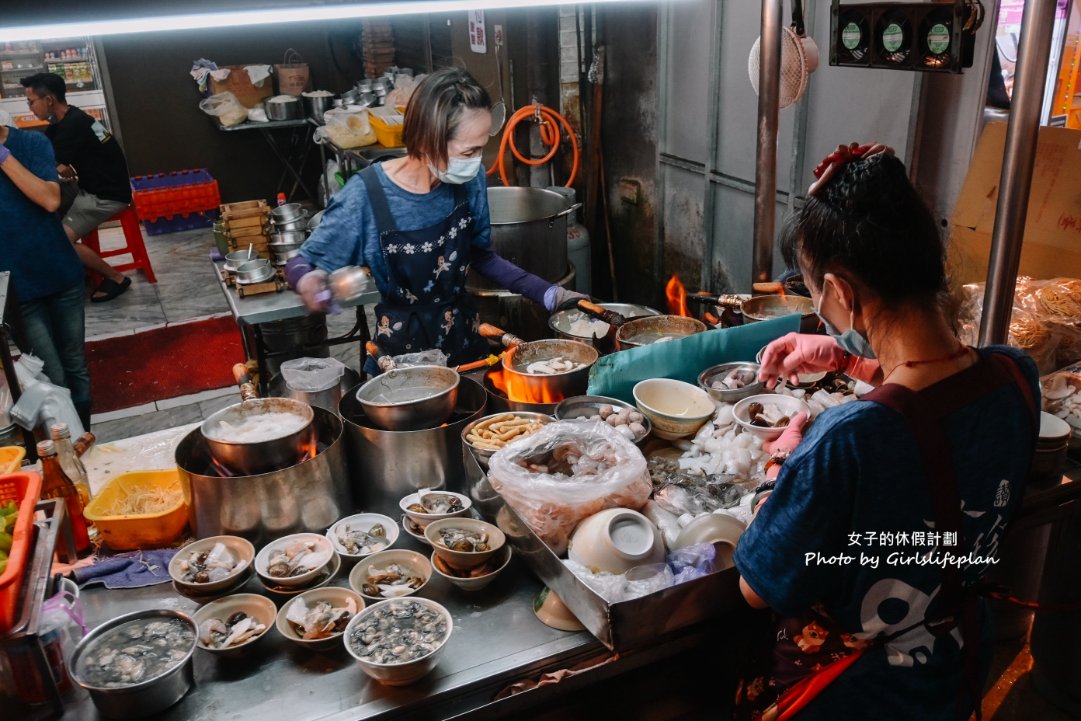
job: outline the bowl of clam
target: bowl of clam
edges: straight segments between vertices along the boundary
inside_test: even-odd
[[[698,385],[717,401],[728,403],[734,403],[746,397],[761,393],[764,384],[757,379],[761,367],[758,363],[744,362],[730,362],[709,367],[702,371],[698,377]]]
[[[195,541],[179,550],[170,561],[168,569],[176,590],[185,595],[198,596],[219,595],[242,584],[250,575],[256,550],[248,540],[235,536],[214,536]]]
[[[388,516],[375,513],[359,513],[344,518],[338,521],[327,530],[326,535],[338,555],[348,562],[355,562],[365,557],[392,547],[399,537],[399,528],[396,522]]]
[[[503,571],[509,565],[512,555],[511,545],[504,545],[484,563],[467,569],[456,569],[447,564],[434,550],[430,559],[435,574],[444,578],[457,588],[467,592],[479,591],[492,583]]]
[[[643,442],[652,430],[651,421],[632,405],[620,400],[603,396],[574,396],[573,397],[565,399],[556,406],[554,413],[556,420],[588,420],[605,422],[626,438],[635,443]]]
[[[363,672],[380,683],[393,686],[402,686],[416,682],[434,669],[441,653],[452,635],[453,620],[448,610],[436,602],[422,598],[409,597],[393,599],[367,607],[351,620],[345,630],[344,643],[347,651],[360,665]]]
[[[279,633],[290,641],[310,650],[327,650],[338,646],[348,624],[366,605],[362,596],[351,589],[332,586],[308,590],[288,600],[277,613],[275,625]]]
[[[429,560],[421,554],[413,551],[401,549],[393,549],[374,554],[358,562],[351,571],[348,578],[350,587],[368,601],[375,602],[412,595],[420,591],[431,579],[432,569]]]
[[[272,600],[257,594],[241,593],[221,598],[201,607],[193,616],[198,628],[198,647],[213,654],[228,657],[240,656],[247,652],[266,632],[274,623],[277,610]]]
[[[399,506],[412,525],[413,529],[423,533],[423,529],[431,522],[442,519],[469,515],[472,504],[471,500],[468,496],[450,491],[422,489],[414,493],[408,494],[400,500]]]
[[[470,518],[452,518],[431,523],[425,529],[425,535],[439,559],[449,568],[458,571],[466,571],[486,563],[505,545],[506,537],[502,530],[490,523]]]
[[[801,412],[810,414],[810,409],[804,401],[790,396],[778,394],[761,394],[749,396],[737,402],[733,408],[733,418],[744,430],[760,437],[764,440],[774,440],[780,436],[788,425],[792,417]]]
[[[333,545],[328,537],[312,533],[298,533],[283,537],[264,546],[255,557],[255,570],[261,581],[268,587],[281,587],[300,588],[316,582],[325,569],[337,560]]]

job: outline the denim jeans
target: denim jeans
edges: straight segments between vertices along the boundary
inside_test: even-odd
[[[84,288],[80,282],[68,289],[46,297],[20,303],[20,309],[30,347],[27,351],[44,361],[44,372],[52,383],[69,389],[75,406],[86,427],[89,428],[90,402],[90,381],[85,352]]]

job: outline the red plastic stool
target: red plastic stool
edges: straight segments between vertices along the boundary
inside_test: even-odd
[[[82,238],[83,243],[100,255],[103,259],[120,255],[129,254],[134,258],[132,262],[121,264],[113,267],[120,272],[140,269],[144,271],[149,282],[156,283],[156,277],[153,270],[145,247],[142,233],[135,209],[130,205],[110,218],[106,222],[115,220],[120,222],[126,243],[125,247],[104,251],[100,251],[100,243],[97,228]]]

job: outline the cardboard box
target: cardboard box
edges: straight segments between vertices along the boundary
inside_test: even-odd
[[[244,65],[221,66],[232,70],[225,80],[219,81],[211,77],[210,82],[211,94],[216,94],[228,91],[233,93],[244,107],[251,108],[258,104],[273,94],[273,81],[271,77],[267,77],[258,85],[253,85]]]
[[[1019,275],[1045,279],[1060,277],[1081,278],[1081,130],[1043,127],[1039,129],[1038,143],[1019,269]],[[949,255],[953,280],[962,283],[986,280],[998,196],[1006,133],[1006,123],[990,123],[984,128],[951,220]]]

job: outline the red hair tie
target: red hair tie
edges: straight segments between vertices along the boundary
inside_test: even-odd
[[[837,150],[829,155],[814,169],[813,174],[816,179],[808,189],[808,195],[813,195],[818,193],[840,169],[850,162],[884,153],[890,155],[895,155],[893,148],[879,143],[860,145],[854,142],[848,145],[839,145]]]

